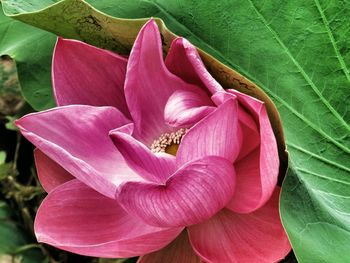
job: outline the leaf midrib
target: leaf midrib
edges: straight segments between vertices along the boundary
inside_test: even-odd
[[[338,60],[345,75],[348,81],[350,82],[350,77],[349,70],[343,58],[340,53],[339,49],[337,45],[334,37],[331,30],[330,29],[328,20],[325,15],[318,0],[314,0],[315,3],[320,14],[325,28],[332,44],[334,50],[337,56]]]

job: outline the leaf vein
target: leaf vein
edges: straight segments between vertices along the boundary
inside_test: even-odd
[[[257,8],[254,4],[252,0],[248,0],[248,1],[251,5],[259,17],[266,27],[274,37],[279,44],[298,69],[312,89],[320,99],[323,103],[330,111],[343,125],[348,131],[350,131],[350,127],[347,123],[343,118],[323,96],[316,86],[315,84],[305,71],[291,53],[278,34],[272,28],[267,22],[265,18],[262,14]]]
[[[339,49],[337,46],[335,39],[329,26],[329,23],[324,13],[318,0],[314,0],[318,10],[321,16],[323,23],[325,27],[330,40],[332,44],[334,50],[337,56],[338,60],[345,75],[348,81],[350,82],[350,77],[349,70],[343,58],[340,53]]]
[[[334,166],[347,172],[350,172],[350,170],[349,168],[337,163],[327,159],[319,155],[302,148],[292,143],[289,143],[288,141],[287,145],[299,151],[309,155],[323,162]]]
[[[342,184],[349,185],[350,187],[350,182],[346,182],[346,181],[334,178],[333,178],[310,171],[299,167],[296,167],[294,168],[300,172],[311,175],[324,179],[331,181],[337,182]]]

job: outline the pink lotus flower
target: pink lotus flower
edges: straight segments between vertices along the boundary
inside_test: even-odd
[[[29,114],[16,122],[22,133],[36,146],[35,157],[39,178],[48,195],[39,208],[35,223],[35,231],[38,241],[79,254],[101,257],[129,257],[141,255],[139,262],[180,262],[184,263],[201,262],[275,262],[284,257],[290,250],[290,245],[280,221],[278,209],[279,190],[276,186],[279,164],[276,142],[263,103],[253,98],[233,90],[224,90],[205,68],[196,50],[187,40],[180,38],[174,39],[164,63],[160,35],[155,21],[151,20],[140,31],[128,59],[107,51],[73,40],[58,39],[53,60],[53,84],[58,107],[42,112]]]

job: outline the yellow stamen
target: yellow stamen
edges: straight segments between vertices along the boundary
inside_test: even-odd
[[[182,128],[181,129],[175,132],[161,134],[161,136],[152,143],[151,148],[152,152],[165,152],[174,155],[176,155],[179,145],[183,136],[187,133],[188,129]]]

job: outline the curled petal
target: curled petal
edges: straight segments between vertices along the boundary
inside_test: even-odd
[[[222,87],[210,74],[205,67],[196,49],[190,42],[183,38],[176,38],[172,43],[165,62],[168,69],[174,74],[185,80],[187,82],[203,88],[204,90],[208,90],[212,94],[219,91],[223,91]]]
[[[39,242],[43,242],[64,250],[79,254],[97,257],[131,257],[152,252],[161,249],[172,241],[182,230],[182,228],[160,228],[148,225],[136,218],[126,213],[118,204],[115,200],[106,197],[100,194],[76,179],[59,186],[49,193],[39,208],[35,221],[35,233]]]
[[[242,131],[242,143],[241,150],[237,158],[237,161],[243,158],[248,154],[258,147],[260,143],[260,138],[259,129],[255,120],[255,114],[250,112],[243,106],[239,100],[238,105],[238,115],[239,125]],[[237,96],[230,92],[224,91],[219,91],[214,94],[211,98],[214,103],[218,106],[222,104],[228,100],[237,98]]]
[[[280,220],[278,208],[279,200],[279,189],[276,189],[270,200],[261,209],[249,214],[237,214],[227,209],[224,209],[207,221],[188,228],[190,240],[193,247],[196,252],[205,262],[218,263],[226,262],[239,263],[243,262],[258,263],[265,263],[278,262],[286,256],[290,251],[291,247]]]
[[[74,40],[58,38],[54,51],[52,73],[53,84],[57,105],[60,106],[76,104],[81,104],[97,106],[113,106],[118,108],[126,116],[130,116],[126,103],[124,92],[124,84],[126,72],[127,59],[107,50],[100,49],[82,42]]]
[[[174,241],[164,248],[156,252],[146,255],[142,256],[136,263],[180,263],[178,262],[185,263],[201,263],[201,259],[195,254],[189,241],[187,232],[183,231]]]
[[[170,72],[166,67],[163,60],[162,44],[159,30],[155,21],[151,18],[143,27],[139,33],[133,47],[128,61],[125,86],[125,94],[127,103],[131,114],[135,124],[135,136],[146,145],[149,145],[164,132],[174,131],[173,129],[164,122],[164,108],[169,98],[173,92],[180,89],[185,90],[192,88],[192,85],[188,84]]]
[[[41,151],[39,149],[35,149],[34,153],[35,163],[39,180],[45,191],[49,192],[58,186],[75,178],[58,164],[52,160]]]
[[[108,135],[109,131],[116,128],[131,122],[122,115],[116,108],[110,107],[97,107],[82,105],[71,105],[56,108],[42,112],[29,114],[19,119],[16,123],[24,136],[51,159],[57,163],[75,177],[101,193],[109,197],[114,198],[116,189],[120,183],[126,180],[143,180],[128,167],[123,158],[110,139]]]
[[[210,217],[225,206],[232,196],[234,190],[235,180],[235,173],[231,162],[221,157],[208,156],[189,163],[178,170],[169,179],[165,185],[160,185],[138,182],[129,182],[121,186],[120,190],[117,194],[117,199],[124,209],[132,214],[139,217],[148,224],[165,227],[172,226],[186,226],[198,223]]]
[[[166,105],[164,114],[165,120],[170,126],[175,127],[189,127],[193,125],[215,110],[215,108],[207,94],[203,90],[198,89],[194,91],[184,90],[179,90],[174,92],[170,97]]]
[[[157,183],[164,184],[169,177],[175,170],[175,166],[176,162],[174,156],[164,153],[155,154],[143,144],[135,139],[131,135],[124,133],[118,131],[118,130],[114,130],[110,132],[110,136],[113,142],[119,151],[122,155],[129,166],[132,169],[142,177],[148,181]]]
[[[259,208],[265,204],[272,194],[276,186],[279,170],[279,159],[276,140],[266,111],[265,105],[260,101],[248,96],[233,90],[228,90],[232,93],[236,95],[241,105],[252,115],[259,127],[259,143],[258,147],[247,155],[241,158],[235,165],[237,169],[237,185],[235,193],[232,200],[228,206],[228,208],[240,213],[249,213]]]
[[[237,114],[238,108],[236,99],[230,99],[221,105],[212,113],[193,126],[182,139],[176,156],[177,164],[182,165],[192,160],[206,156],[211,155],[219,156],[231,161],[231,162],[236,159],[240,151],[242,141],[240,128],[238,124],[238,118]]]

